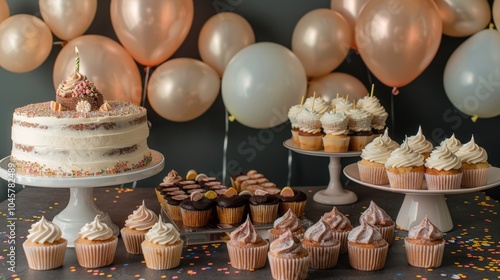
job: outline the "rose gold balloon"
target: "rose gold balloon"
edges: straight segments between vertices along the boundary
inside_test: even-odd
[[[337,95],[342,96],[349,96],[349,100],[355,100],[363,97],[367,95],[368,93],[367,89],[364,84],[355,77],[351,75],[344,73],[338,72],[334,72],[320,78],[313,80],[309,82],[308,91],[308,96],[313,96],[315,91],[317,96],[320,96],[327,101],[329,101],[337,97]]]
[[[9,17],[0,24],[0,65],[8,71],[16,73],[22,73],[32,71],[43,63],[49,55],[52,49],[52,35],[50,30],[44,22],[35,16],[23,14],[20,14]]]
[[[148,99],[155,112],[167,120],[179,122],[183,122],[192,120],[200,116],[210,108],[217,97],[220,87],[220,79],[216,71],[203,62],[190,58],[177,58],[168,61],[160,65],[152,74],[148,86]]]
[[[224,12],[212,16],[203,26],[199,34],[198,45],[199,52],[202,60],[213,68],[221,77],[229,60],[240,50],[249,45],[255,43],[255,36],[251,25],[241,16],[237,14],[229,12]]]
[[[308,77],[316,77],[324,75],[330,72],[339,66],[348,54],[353,37],[350,31],[348,22],[338,13],[329,9],[316,9],[304,15],[299,21],[295,27],[292,37],[292,50],[302,63]]]
[[[193,18],[193,4],[192,0],[112,0],[110,11],[113,28],[120,42],[136,61],[143,65],[150,66],[154,66],[159,64],[167,59],[178,49],[185,39],[190,29]]]
[[[500,26],[500,1],[495,0],[493,3],[492,9],[493,19],[498,31],[498,26]]]
[[[97,8],[97,0],[39,0],[39,6],[42,18],[57,37],[65,41],[73,39],[85,33],[93,21]]]
[[[456,37],[463,37],[471,35],[485,28],[490,23],[491,17],[491,11],[490,6],[487,0],[477,0],[473,1],[467,0],[435,0],[443,23],[443,34]]]
[[[368,0],[330,0],[330,8],[333,10],[338,12],[348,21],[353,39],[352,46],[355,50],[357,48],[354,40],[355,36],[354,34],[356,22],[358,18],[359,14],[364,6]]]
[[[5,0],[0,0],[0,23],[4,20],[8,18],[10,15],[10,10],[8,5]]]
[[[370,0],[362,10],[356,25],[356,41],[361,57],[372,73],[387,86],[400,87],[408,84],[421,74],[434,58],[440,44],[442,33],[442,22],[437,8],[433,0],[401,0],[397,1],[387,0]]]
[[[70,74],[74,71],[75,63],[75,47],[78,47],[80,62],[80,72],[88,77],[89,80],[95,84],[106,100],[128,101],[140,105],[142,92],[142,83],[140,73],[135,62],[120,44],[113,40],[100,35],[85,35],[76,38],[68,42],[59,53],[54,64],[53,77],[53,82],[55,88]]]

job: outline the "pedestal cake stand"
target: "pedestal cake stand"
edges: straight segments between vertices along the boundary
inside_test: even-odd
[[[396,224],[402,229],[407,230],[420,223],[423,218],[427,216],[433,224],[444,232],[452,231],[453,225],[451,216],[444,195],[464,194],[488,189],[500,185],[500,168],[494,167],[490,167],[488,175],[488,180],[486,185],[472,188],[463,188],[452,190],[407,190],[391,188],[389,185],[376,185],[364,182],[360,180],[359,172],[357,164],[350,164],[344,168],[344,174],[350,179],[362,185],[379,190],[405,194],[405,197],[396,220]]]
[[[97,176],[79,177],[46,177],[21,174],[14,174],[15,183],[28,186],[51,188],[70,188],[70,197],[66,208],[54,217],[53,222],[58,225],[61,229],[63,237],[68,240],[68,247],[73,247],[79,231],[85,224],[90,222],[94,219],[96,215],[100,215],[100,220],[112,228],[115,236],[119,235],[119,228],[111,221],[111,217],[97,207],[94,201],[94,187],[100,187],[118,185],[141,180],[152,176],[162,171],[164,166],[164,158],[161,153],[152,150],[152,162],[147,166],[140,168],[117,174]],[[10,157],[5,157],[0,162],[0,177],[5,180],[10,179],[9,169]]]
[[[282,144],[287,148],[298,153],[311,156],[324,157],[329,157],[330,161],[328,166],[329,170],[330,180],[327,188],[316,193],[313,198],[318,203],[330,205],[340,205],[351,204],[357,201],[357,197],[354,192],[344,189],[340,181],[340,176],[342,169],[340,158],[345,157],[355,157],[360,155],[362,151],[352,151],[343,153],[325,152],[324,150],[312,151],[300,149],[299,145],[294,142],[293,139],[288,139]]]

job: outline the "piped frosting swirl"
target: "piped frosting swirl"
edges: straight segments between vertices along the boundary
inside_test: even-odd
[[[378,136],[373,141],[369,143],[362,149],[361,158],[369,161],[374,162],[381,164],[385,164],[385,163],[391,154],[391,150],[387,148],[382,140],[382,136]]]
[[[41,244],[46,243],[53,243],[61,238],[62,233],[59,227],[55,224],[47,220],[43,217],[36,223],[32,224],[31,229],[28,230],[29,233],[26,239],[32,242]]]
[[[324,221],[320,219],[319,221],[308,228],[304,234],[304,240],[308,240],[313,242],[318,243],[323,246],[329,246],[333,245],[337,243],[337,240],[334,238],[333,233],[330,227]]]
[[[460,141],[456,138],[454,134],[452,134],[452,136],[441,141],[440,146],[447,146],[449,150],[453,153],[457,152],[458,150],[462,145]]]
[[[344,112],[340,112],[336,113],[333,111],[328,111],[321,116],[320,121],[322,125],[325,134],[342,135],[346,135],[349,131],[348,126],[348,120],[347,116]]]
[[[81,229],[78,235],[82,238],[90,240],[106,240],[112,237],[113,233],[112,229],[109,228],[107,224],[104,223],[99,220],[100,215],[96,215],[96,216],[93,221],[84,225]]]
[[[289,209],[285,214],[274,221],[273,227],[276,229],[284,230],[288,229],[292,231],[294,233],[303,233],[304,229],[300,220],[294,213],[294,212]]]
[[[383,238],[379,230],[375,227],[369,224],[363,220],[361,220],[361,224],[349,232],[348,239],[349,242],[357,243],[362,244],[373,244],[377,246],[383,246],[387,244],[387,243]]]
[[[334,206],[332,210],[331,211],[324,214],[321,218],[333,231],[348,231],[352,229],[353,228],[351,223],[349,219],[344,215]]]
[[[321,125],[320,118],[321,116],[317,113],[306,108],[305,107],[297,117],[297,121],[299,126],[299,130],[309,133],[314,133],[312,134],[320,133],[321,131]]]
[[[408,238],[421,240],[426,241],[435,241],[442,240],[443,238],[443,234],[441,230],[431,223],[427,216],[425,216],[425,217],[420,224],[410,229],[408,233]]]
[[[402,145],[398,148],[392,151],[390,156],[385,163],[385,167],[388,168],[411,167],[420,166],[424,165],[424,158],[421,154],[416,152],[411,149],[405,140]]]
[[[410,148],[414,151],[418,153],[429,153],[432,151],[433,147],[432,143],[429,142],[423,134],[422,131],[421,126],[419,126],[418,130],[416,135],[411,136],[407,138],[407,141]]]
[[[446,145],[443,146],[439,146],[435,148],[425,162],[425,167],[438,170],[443,170],[448,171],[454,169],[461,169],[462,161],[453,153],[451,151]]]
[[[167,244],[174,244],[180,240],[180,234],[171,223],[164,223],[160,215],[158,222],[154,224],[152,228],[146,233],[145,239],[149,241],[154,244],[166,245]]]
[[[480,147],[475,143],[474,136],[472,136],[470,141],[460,147],[459,149],[455,154],[456,156],[460,158],[463,163],[472,164],[482,163],[486,163],[488,160],[488,156],[486,151],[484,148]]]
[[[151,210],[146,207],[144,199],[141,206],[135,210],[134,210],[132,214],[128,216],[128,218],[125,222],[125,226],[131,229],[140,230],[149,230],[158,220],[158,216]]]
[[[390,226],[394,224],[394,223],[391,217],[382,209],[378,206],[375,202],[371,201],[369,206],[363,213],[360,217],[360,222],[364,221],[369,224],[375,226]]]
[[[237,228],[230,233],[230,235],[231,241],[236,242],[243,244],[252,244],[259,243],[263,241],[262,237],[258,234],[255,228],[251,222],[249,217],[248,215],[246,221]]]
[[[291,231],[287,229],[280,237],[272,242],[270,246],[270,254],[277,256],[288,258],[292,258],[296,256],[307,256],[308,254],[306,250],[302,246],[300,241]]]

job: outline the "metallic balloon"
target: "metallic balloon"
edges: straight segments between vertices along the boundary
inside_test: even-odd
[[[353,39],[348,22],[338,13],[329,9],[317,9],[309,12],[302,17],[296,25],[292,37],[292,50],[302,63],[308,77],[315,77],[322,76],[329,73],[340,65],[344,60],[349,52],[350,47]]]
[[[184,122],[192,120],[200,116],[210,108],[216,99],[218,95],[220,87],[220,79],[216,71],[202,61],[190,58],[177,58],[168,61],[160,65],[152,74],[148,86],[148,100],[154,111],[167,120],[179,122]]]
[[[39,0],[39,6],[42,18],[56,36],[65,41],[73,39],[85,33],[93,21],[97,8],[97,0]]]
[[[55,89],[69,74],[73,72],[75,65],[75,47],[78,47],[80,62],[80,72],[88,77],[89,80],[94,83],[99,91],[104,95],[104,99],[109,100],[128,101],[139,105],[141,101],[142,89],[142,85],[141,76],[136,63],[121,45],[112,39],[99,35],[83,35],[68,42],[59,53],[54,64],[53,77],[53,81]]]
[[[145,66],[156,66],[166,60],[178,49],[185,39],[191,27],[193,19],[193,0],[112,0],[110,11],[113,28],[120,42],[136,61]]]
[[[352,36],[353,40],[351,45],[355,50],[357,48],[354,40],[355,36],[355,26],[359,15],[362,9],[368,0],[330,0],[330,8],[335,11],[339,12],[349,23]]]
[[[461,37],[469,36],[487,27],[491,20],[491,9],[487,0],[477,0],[473,1],[467,0],[435,0],[443,23],[443,34],[450,36]]]
[[[371,72],[382,82],[387,86],[398,87],[406,85],[412,81],[424,71],[433,59],[440,45],[442,34],[442,23],[434,0],[402,0],[398,1],[388,0],[369,0],[359,15],[355,33],[357,46],[361,57]]]
[[[10,10],[8,5],[5,0],[0,0],[0,23],[4,20],[8,18],[10,15]]]
[[[0,65],[8,71],[16,73],[22,73],[31,71],[40,66],[47,58],[51,52],[53,43],[52,34],[46,24],[40,19],[34,16],[25,14],[20,14],[9,17],[0,24]]]
[[[221,78],[228,62],[238,51],[251,44],[255,43],[255,36],[251,25],[241,16],[237,14],[229,12],[224,12],[212,16],[203,26],[199,34],[198,45],[199,52],[202,60],[216,70]]]
[[[496,26],[497,26],[497,31],[500,24],[500,1],[495,0],[493,3],[492,10],[493,20]]]
[[[334,72],[327,75],[309,82],[308,92],[308,96],[313,96],[315,92],[319,96],[321,96],[324,100],[329,101],[337,97],[337,95],[342,96],[349,96],[349,100],[356,100],[365,96],[368,94],[368,91],[364,84],[355,77],[349,74],[338,72]]]

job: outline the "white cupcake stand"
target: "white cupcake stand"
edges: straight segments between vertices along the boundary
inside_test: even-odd
[[[367,183],[360,180],[359,171],[356,163],[344,167],[344,173],[349,179],[362,185],[383,191],[406,194],[395,223],[402,229],[407,230],[419,224],[425,216],[437,227],[444,232],[452,231],[453,225],[451,216],[445,199],[445,195],[450,195],[470,193],[485,190],[500,185],[500,168],[494,167],[490,167],[487,184],[483,186],[471,188],[463,188],[452,190],[407,190],[391,188],[389,185],[376,185]],[[425,181],[424,188],[426,188]]]
[[[85,224],[90,222],[94,219],[96,215],[100,215],[101,222],[106,223],[113,231],[116,237],[119,233],[119,228],[111,221],[111,217],[97,207],[94,201],[94,187],[100,187],[118,185],[138,181],[152,176],[162,171],[164,167],[164,158],[162,154],[156,151],[152,150],[152,154],[153,158],[151,163],[144,167],[117,174],[99,176],[77,177],[53,177],[31,176],[23,174],[14,174],[15,183],[27,186],[51,188],[70,188],[70,197],[66,208],[54,217],[53,222],[61,228],[62,232],[62,237],[68,240],[68,247],[73,247],[79,231]],[[5,180],[10,179],[9,169],[10,157],[5,157],[0,162],[0,177]]]
[[[356,194],[349,190],[344,189],[340,181],[340,175],[342,171],[342,167],[340,159],[344,157],[356,157],[360,155],[362,151],[351,151],[343,153],[325,152],[324,150],[312,151],[300,149],[299,145],[294,142],[293,139],[288,139],[282,144],[287,148],[298,153],[311,156],[324,157],[330,157],[330,162],[328,166],[329,170],[330,180],[327,189],[316,192],[312,200],[322,204],[333,205],[343,205],[355,203],[358,199]]]

